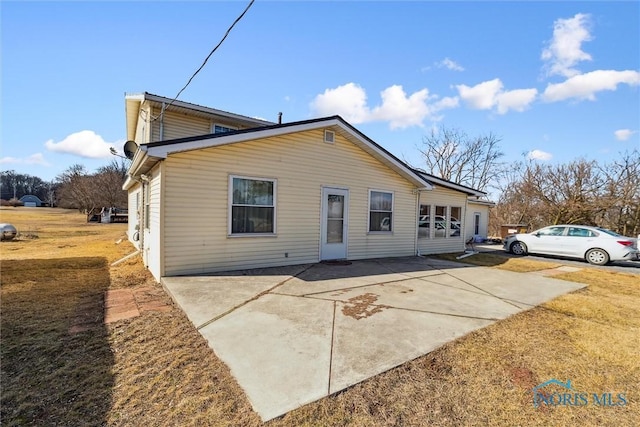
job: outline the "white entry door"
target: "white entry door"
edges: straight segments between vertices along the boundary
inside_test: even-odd
[[[349,193],[347,189],[327,188],[322,188],[322,194],[321,237],[320,260],[346,259],[347,255],[348,206],[348,199]]]

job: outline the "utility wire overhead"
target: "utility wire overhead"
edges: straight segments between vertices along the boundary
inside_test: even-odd
[[[194,72],[187,82],[177,94],[162,110],[160,115],[153,118],[154,121],[161,117],[166,109],[172,105],[178,98],[181,94],[189,85],[198,73],[203,69],[210,58],[217,50],[222,44],[235,26],[244,16],[251,7],[256,0],[250,0],[249,4],[248,4],[244,10],[235,20],[227,30],[222,38],[214,48],[212,49],[198,69]]]

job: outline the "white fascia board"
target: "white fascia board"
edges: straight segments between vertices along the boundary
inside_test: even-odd
[[[471,204],[484,205],[484,206],[495,207],[496,203],[489,200],[481,200],[470,198],[468,198],[468,202]]]
[[[167,106],[170,102],[172,106],[183,108],[195,111],[199,111],[204,113],[226,117],[230,119],[247,122],[252,122],[258,125],[272,125],[276,123],[269,121],[234,113],[229,112],[213,108],[191,103],[172,99],[152,94],[147,93],[140,95],[134,95],[135,99],[142,95],[142,99],[160,104],[165,103]]]
[[[127,176],[124,183],[123,184],[122,189],[126,191],[133,186],[136,181],[129,175],[127,175]]]
[[[380,159],[417,186],[425,190],[434,189],[429,181],[418,176],[406,165],[360,136],[344,125],[342,121],[334,118],[326,120],[322,120],[314,122],[269,129],[259,129],[249,132],[212,138],[201,139],[180,143],[146,147],[148,157],[165,159],[170,154],[237,143],[266,138],[336,126],[347,132],[361,145],[365,146],[376,154]]]
[[[455,183],[433,177],[425,178],[431,181],[442,186],[443,187],[463,192],[472,196],[479,197],[485,196],[486,193],[466,187],[459,185]]]

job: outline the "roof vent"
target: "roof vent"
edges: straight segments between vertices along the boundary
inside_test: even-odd
[[[325,130],[324,133],[324,142],[329,143],[334,143],[335,137],[335,132],[329,130]]]

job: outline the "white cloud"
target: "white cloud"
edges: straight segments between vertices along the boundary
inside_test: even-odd
[[[98,159],[111,157],[110,149],[119,143],[108,143],[99,135],[92,131],[88,130],[84,130],[69,135],[60,142],[56,142],[49,140],[45,142],[45,147],[50,151],[75,155],[86,158]]]
[[[431,104],[431,108],[432,112],[437,112],[444,109],[450,109],[455,108],[459,106],[459,97],[445,97]]]
[[[533,89],[519,89],[500,93],[497,97],[497,112],[500,114],[504,114],[510,110],[514,110],[520,112],[524,111],[536,98],[538,93],[537,89],[531,88]]]
[[[502,82],[497,78],[493,80],[483,82],[471,87],[464,85],[456,85],[460,96],[470,108],[477,109],[491,109],[496,104],[497,94],[502,90],[503,86]]]
[[[46,161],[42,153],[35,153],[25,159],[25,163],[28,164],[47,166],[48,166],[52,165]]]
[[[373,108],[368,107],[366,91],[360,86],[354,83],[348,83],[333,89],[326,89],[323,94],[317,95],[310,105],[313,113],[320,116],[339,115],[348,121],[355,124],[374,121],[388,121],[391,129],[405,128],[412,126],[422,126],[425,119],[434,118],[433,114],[444,109],[457,107],[458,99],[448,97],[440,99],[436,96],[431,96],[426,88],[408,95],[401,85],[392,85],[381,92],[381,104]]]
[[[8,157],[4,157],[0,158],[0,164],[15,164],[23,162],[21,160],[21,159],[13,157],[7,156]]]
[[[508,91],[503,90],[503,84],[499,78],[480,83],[472,87],[465,85],[457,85],[456,87],[462,100],[472,109],[489,110],[495,107],[498,114],[505,114],[510,110],[523,111],[537,98],[537,89],[519,89]]]
[[[43,153],[35,153],[25,158],[7,157],[0,158],[0,164],[27,164],[32,165],[51,166],[51,164],[44,159]]]
[[[453,71],[464,71],[464,68],[454,61],[447,57],[441,61],[440,62],[436,62],[435,65],[439,68],[446,68]]]
[[[617,140],[622,141],[626,141],[634,134],[638,132],[628,129],[619,129],[614,132],[614,134]]]
[[[371,114],[371,120],[390,121],[390,129],[404,128],[412,126],[421,126],[423,121],[429,114],[429,108],[427,102],[429,96],[427,88],[414,93],[408,97],[402,87],[403,86],[395,85],[385,89],[381,93],[382,105],[374,108]]]
[[[539,160],[546,161],[551,159],[552,155],[549,153],[545,152],[541,150],[536,149],[531,151],[527,154],[527,158],[531,160]]]
[[[595,100],[595,93],[605,90],[613,91],[617,89],[618,84],[636,85],[640,84],[640,72],[632,70],[619,71],[613,70],[598,70],[587,73],[574,76],[561,83],[547,85],[543,97],[546,101],[553,102],[559,101],[571,98],[582,99]]]
[[[355,83],[348,83],[333,89],[326,89],[324,93],[316,96],[310,107],[320,116],[329,115],[339,115],[349,122],[356,124],[366,121],[370,113],[367,103],[367,96],[365,90]]]
[[[590,55],[582,50],[582,43],[588,41],[592,40],[589,28],[591,22],[590,15],[578,13],[573,18],[563,19],[559,19],[554,22],[553,38],[550,41],[548,47],[544,49],[540,58],[546,62],[547,75],[560,75],[566,77],[570,77],[579,74],[579,71],[573,68],[579,62],[592,59]]]

